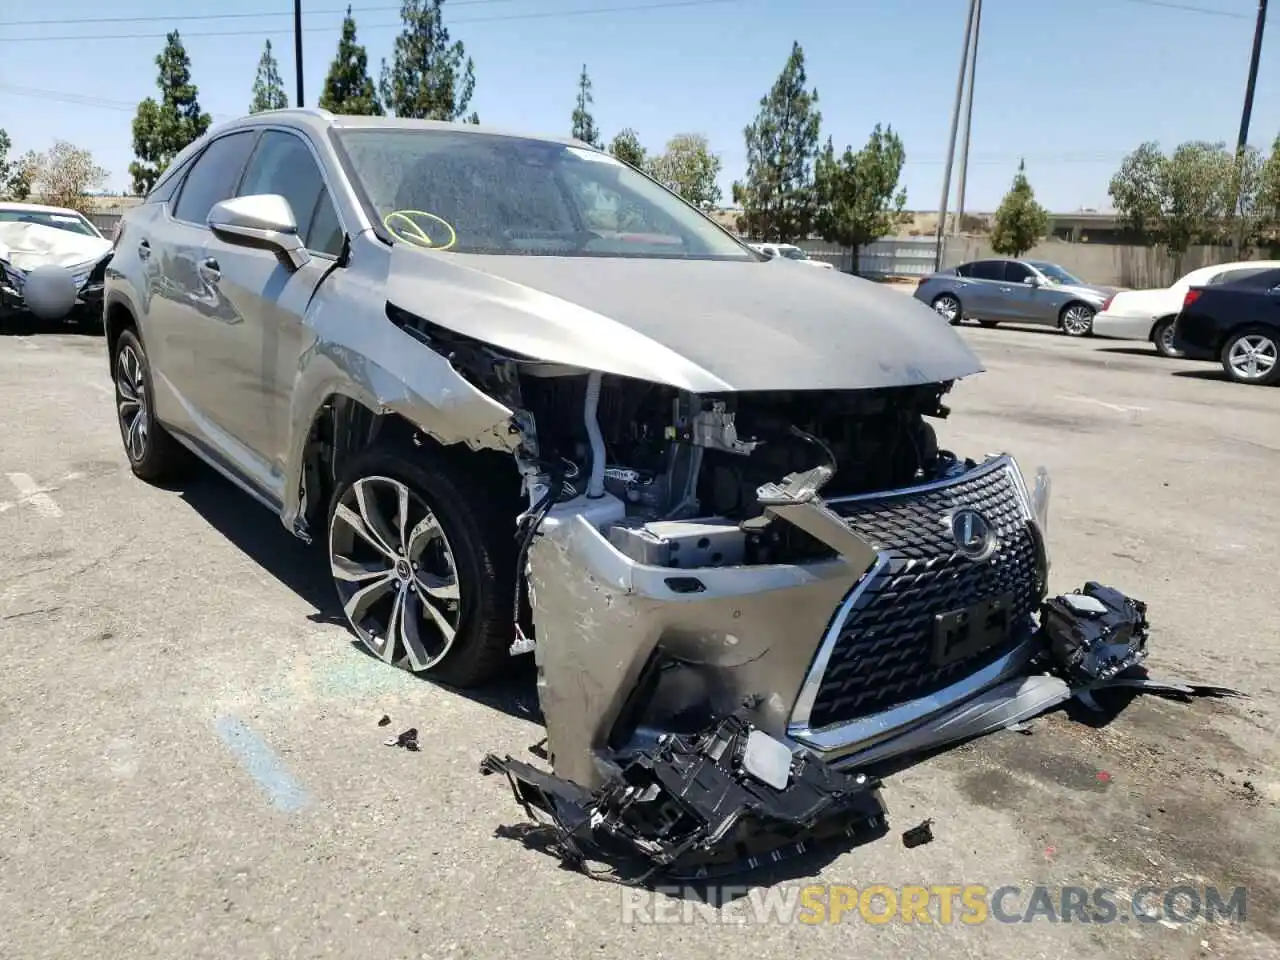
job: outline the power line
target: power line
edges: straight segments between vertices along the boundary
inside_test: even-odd
[[[1209,8],[1188,4],[1173,2],[1173,0],[1123,0],[1129,3],[1174,11],[1216,16],[1235,19],[1252,19],[1252,15],[1247,13],[1230,11],[1221,9]]]
[[[69,25],[171,23],[199,21],[259,20],[291,16],[290,10],[275,12],[254,11],[250,12],[165,15],[149,15],[122,17],[96,17],[0,21],[0,26],[7,27],[64,26]],[[1252,14],[1167,0],[1121,0],[1127,3],[1172,11],[1246,20],[1252,19]],[[352,14],[400,12],[399,3],[367,6],[352,6]],[[449,10],[461,7],[517,2],[519,0],[449,0]],[[305,11],[307,17],[346,15],[345,6]],[[513,15],[512,19],[524,16],[552,16],[596,11],[545,11],[535,14]],[[19,39],[62,39],[32,37]],[[381,29],[383,25],[376,25],[373,29]],[[131,38],[127,34],[116,38]],[[699,5],[694,2],[681,5]]]
[[[292,11],[267,12],[253,11],[254,12],[135,16],[127,17],[98,17],[15,21],[0,21],[0,26],[6,27],[21,26],[62,26],[70,24],[121,24],[125,23],[182,22],[204,20],[240,20],[292,16]],[[401,4],[360,7],[353,5],[351,11],[353,15],[374,12],[400,12]],[[449,0],[448,8],[477,5],[517,2],[517,0]],[[346,15],[347,7],[305,11],[307,16]]]
[[[567,17],[626,12],[650,11],[741,3],[745,0],[670,0],[666,2],[568,10],[547,11],[482,17],[454,18],[447,23],[450,28],[463,24]],[[142,39],[165,39],[168,33],[127,33],[123,34],[90,34],[20,37],[5,37],[5,43],[73,42]],[[269,32],[284,32],[292,28],[283,25],[269,30],[190,31],[182,34],[183,38],[260,36]],[[366,24],[360,28],[364,31],[382,29],[400,29],[404,24],[398,20],[393,23]],[[304,32],[321,32],[336,33],[341,31],[340,26],[312,26],[303,28]]]

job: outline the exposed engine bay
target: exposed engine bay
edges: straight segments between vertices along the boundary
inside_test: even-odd
[[[1008,727],[1107,685],[1214,695],[1235,692],[1152,680],[1143,672],[1148,630],[1145,604],[1092,581],[1075,593],[1049,598],[1046,539],[1049,481],[1043,470],[1028,478],[1008,454],[972,461],[940,449],[930,420],[945,418],[951,382],[837,391],[747,391],[704,394],[512,355],[389,309],[393,320],[444,356],[464,378],[512,411],[510,431],[529,506],[515,521],[519,540],[514,654],[534,651],[551,774],[509,757],[487,756],[482,772],[505,774],[525,811],[550,818],[556,852],[574,865],[620,853],[648,864],[639,874],[705,876],[754,867],[799,851],[816,839],[866,839],[887,829],[874,765]]]

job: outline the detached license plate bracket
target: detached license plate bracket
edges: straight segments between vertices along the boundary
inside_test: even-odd
[[[1002,642],[1008,635],[1013,595],[1004,594],[962,609],[935,615],[932,657],[934,667],[941,667],[970,657]]]

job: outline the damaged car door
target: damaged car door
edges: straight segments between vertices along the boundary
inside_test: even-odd
[[[215,204],[233,195],[258,135],[256,131],[237,131],[213,140],[194,162],[170,211],[162,217],[151,237],[133,237],[143,262],[159,260],[159,275],[148,318],[149,336],[160,341],[159,372],[173,387],[194,439],[211,447],[220,457],[228,456],[227,435],[232,432],[237,401],[228,402],[230,384],[219,380],[220,355],[226,348],[228,316],[220,301],[216,286],[218,277],[208,267],[206,248],[211,236],[206,219]]]
[[[215,354],[220,368],[210,373],[219,383],[236,385],[221,405],[234,438],[246,448],[240,456],[248,462],[251,474],[273,499],[279,500],[292,374],[305,347],[305,312],[318,285],[334,267],[343,249],[344,231],[339,223],[330,192],[310,145],[295,133],[270,129],[263,132],[235,195],[239,203],[267,209],[259,200],[281,197],[287,206],[289,222],[256,224],[260,228],[279,227],[281,232],[294,231],[306,254],[291,257],[238,232],[234,224],[221,223],[221,213],[211,214],[211,236],[204,249],[206,269],[218,272],[211,285],[218,299],[218,315],[225,321],[220,348]]]

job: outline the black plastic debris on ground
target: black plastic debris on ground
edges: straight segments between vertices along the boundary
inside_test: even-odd
[[[550,818],[555,841],[542,845],[570,865],[589,874],[623,882],[642,883],[655,876],[684,879],[706,879],[743,873],[804,854],[814,842],[876,839],[888,830],[878,779],[837,771],[812,754],[793,755],[781,789],[749,770],[748,741],[765,736],[742,718],[731,715],[696,736],[663,735],[656,748],[640,752],[623,763],[620,774],[594,792],[508,757],[487,756],[480,766],[482,774],[505,773],[517,800],[536,823],[541,812]],[[607,871],[593,871],[586,866],[590,859],[609,864]]]
[[[933,819],[927,819],[920,824],[905,831],[902,835],[903,846],[909,849],[932,842],[934,838],[932,830]]]
[[[379,721],[377,725],[380,727],[384,727],[390,725],[392,719],[387,715],[383,715]]]
[[[409,728],[401,733],[396,737],[384,741],[384,745],[403,748],[415,752],[419,751],[418,732],[416,728]]]

